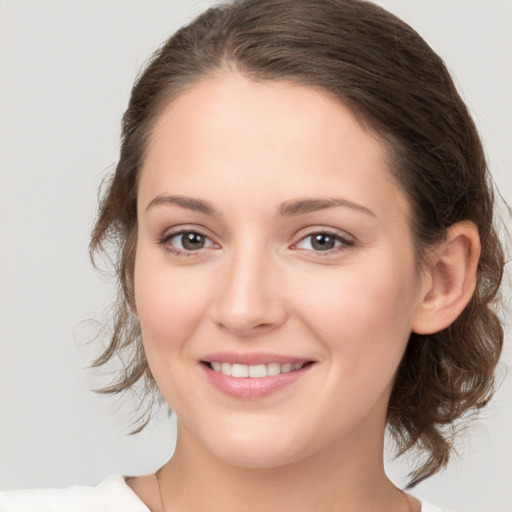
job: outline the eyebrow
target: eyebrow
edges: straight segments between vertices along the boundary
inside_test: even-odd
[[[279,209],[279,214],[283,216],[292,216],[305,214],[333,207],[347,207],[356,210],[374,217],[376,217],[375,213],[363,206],[341,198],[334,198],[318,199],[314,198],[308,199],[291,200],[283,202]]]
[[[345,199],[337,198],[329,198],[323,199],[309,198],[300,199],[285,201],[279,207],[278,213],[282,216],[296,216],[334,207],[347,207],[361,212],[373,217],[377,216],[371,210],[363,206]],[[185,196],[177,195],[159,195],[152,200],[146,208],[146,211],[156,206],[163,205],[174,205],[197,212],[212,216],[220,217],[220,213],[210,202]]]
[[[212,216],[220,216],[219,212],[215,208],[212,204],[206,201],[192,198],[190,197],[178,195],[159,195],[150,202],[146,208],[146,211],[158,205],[175,205],[180,207]]]

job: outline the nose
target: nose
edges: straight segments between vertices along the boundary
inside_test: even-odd
[[[266,333],[275,329],[284,323],[287,313],[287,308],[284,298],[283,289],[278,269],[272,259],[258,251],[247,249],[233,254],[229,260],[225,261],[223,271],[219,273],[219,284],[217,298],[212,308],[212,318],[220,327],[239,337],[249,337]]]

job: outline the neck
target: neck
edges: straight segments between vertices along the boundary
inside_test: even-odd
[[[266,468],[247,468],[233,465],[217,458],[205,450],[192,434],[179,424],[176,450],[171,460],[161,469],[160,476],[162,497],[166,510],[181,512],[196,510],[207,512],[221,510],[225,512],[268,512],[278,510],[285,512],[308,512],[319,510],[326,512],[367,512],[377,510],[388,510],[383,504],[389,504],[389,510],[405,512],[410,509],[405,495],[394,486],[385,475],[382,458],[383,448],[383,437],[372,436],[375,441],[368,443],[369,437],[358,431],[353,436],[305,458],[278,467]]]

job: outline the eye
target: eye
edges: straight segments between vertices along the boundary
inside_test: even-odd
[[[166,236],[161,242],[169,251],[177,253],[183,253],[197,251],[214,246],[214,244],[212,240],[206,236],[198,232],[190,230],[172,233]]]
[[[325,232],[316,232],[308,235],[301,239],[295,246],[296,248],[317,251],[328,251],[339,248],[341,249],[353,244],[353,243],[333,233]]]

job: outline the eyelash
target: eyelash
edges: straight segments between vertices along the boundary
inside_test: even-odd
[[[308,233],[292,245],[292,250],[305,250],[320,255],[330,255],[342,252],[355,245],[354,241],[344,237],[333,231],[322,229]],[[212,245],[215,244],[210,237],[200,231],[192,229],[182,229],[170,233],[159,239],[158,242],[167,252],[180,256],[189,257],[197,256],[204,248],[193,250],[181,250],[171,245],[170,241],[174,238],[187,234],[198,235],[209,241]],[[320,235],[333,238],[338,245],[330,249],[324,250],[318,250],[294,248],[299,244],[309,238]]]
[[[174,238],[188,234],[198,235],[209,241],[213,244],[213,242],[210,237],[201,232],[197,230],[191,229],[183,229],[176,231],[172,232],[159,239],[158,243],[168,252],[179,256],[190,257],[197,256],[202,249],[194,250],[182,250],[175,247],[170,244],[170,241]]]
[[[336,254],[342,252],[355,245],[355,242],[352,240],[342,236],[338,233],[329,230],[323,229],[319,229],[321,230],[313,231],[304,236],[300,238],[298,242],[294,243],[293,246],[296,246],[305,240],[312,237],[320,235],[333,238],[338,245],[330,249],[324,250],[318,250],[304,249],[310,251],[316,255],[320,256],[324,255],[326,256]],[[293,250],[301,250],[300,248]]]

